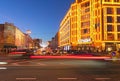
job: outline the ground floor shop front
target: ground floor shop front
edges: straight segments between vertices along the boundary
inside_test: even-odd
[[[75,50],[82,51],[95,52],[104,52],[108,53],[114,51],[118,51],[119,53],[120,49],[120,42],[101,42],[103,43],[99,43],[85,44],[79,44],[75,46],[68,45],[60,47],[60,50],[66,50],[64,51]]]

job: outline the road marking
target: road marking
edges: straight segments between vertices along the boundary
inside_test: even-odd
[[[59,63],[64,65],[66,64],[64,63]]]
[[[19,65],[16,61],[16,63],[12,63],[12,65],[16,66],[20,66]]]
[[[97,80],[110,80],[112,78],[94,78]]]
[[[7,69],[7,67],[0,67],[0,69]]]
[[[42,63],[37,63],[38,65],[43,66],[48,66],[46,64]]]
[[[56,79],[63,80],[76,80],[78,78],[58,78]]]
[[[16,80],[36,80],[38,78],[16,78]]]
[[[6,62],[0,62],[0,64],[9,64]]]
[[[13,63],[10,64],[17,66],[20,66],[20,63],[26,63],[31,61],[24,61],[26,60],[20,61],[20,59],[17,63],[17,61]]]

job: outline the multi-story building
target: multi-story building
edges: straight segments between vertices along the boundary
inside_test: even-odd
[[[71,5],[69,9],[63,19],[60,24],[59,33],[59,45],[60,49],[65,50],[72,50],[70,49],[75,50],[76,50],[78,45],[79,35],[80,37],[80,30],[79,32],[80,27],[79,23],[81,22],[77,22],[81,20],[77,18],[79,17],[78,13],[78,9],[77,6],[78,8],[78,3],[76,2],[72,4]]]
[[[27,34],[23,33],[20,29],[15,26],[13,25],[15,24],[9,23],[6,22],[5,24],[0,24],[0,52],[4,53],[8,53],[8,51],[10,51],[12,49],[16,48],[20,49],[27,48],[33,48],[33,41],[31,37]]]
[[[58,35],[58,31],[55,36],[56,37],[52,37],[51,41],[49,41],[49,46],[54,52],[54,50],[58,50],[58,38],[59,40]]]
[[[15,26],[13,24],[9,23],[4,23],[6,24],[0,24],[0,48],[14,47],[15,47]]]
[[[72,49],[79,50],[85,50],[98,51],[102,51],[119,50],[120,48],[120,0],[74,0],[76,1],[72,4],[71,5],[69,9],[61,22],[59,30],[59,38],[60,36],[59,45],[60,43],[59,47],[60,47],[63,49],[68,50]]]
[[[15,45],[16,45],[18,49],[25,48],[26,48],[25,43],[26,40],[25,35],[20,29],[16,27],[15,30],[16,28],[15,33]]]
[[[70,36],[71,32],[70,34],[71,29],[70,31],[71,27],[70,29],[71,25],[71,9],[69,9],[69,10],[63,19],[60,24],[59,33],[59,46],[60,48],[65,50],[69,50],[72,42],[70,42],[71,40],[71,36],[70,38],[71,34]]]
[[[33,40],[30,36],[29,34],[24,33],[25,39],[25,43],[24,44],[26,49],[34,49],[34,44]]]
[[[41,48],[42,40],[43,39],[36,38],[34,40],[33,38],[34,47],[35,49],[40,48]]]

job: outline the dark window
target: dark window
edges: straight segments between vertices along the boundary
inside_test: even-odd
[[[105,2],[110,2],[110,0],[105,0]]]
[[[117,14],[120,14],[120,8],[117,8]]]
[[[113,21],[113,20],[112,16],[107,16],[107,23],[112,23]]]
[[[112,25],[107,25],[107,30],[108,32],[113,31],[113,29]]]
[[[118,34],[118,40],[120,40],[120,34]]]
[[[120,25],[117,25],[117,31],[120,32]]]
[[[90,6],[90,2],[87,2],[83,4],[82,3],[81,7],[86,7]]]
[[[120,23],[120,16],[118,17],[117,18],[117,23]]]
[[[114,0],[114,2],[119,2],[119,0]]]
[[[85,7],[89,6],[90,4],[90,2],[86,2],[88,3],[85,3]]]
[[[107,14],[113,14],[113,8],[107,8]]]
[[[84,33],[87,33],[89,31],[86,29],[84,29]]]
[[[78,3],[82,2],[82,0],[77,0]]]
[[[90,11],[90,8],[88,8],[86,9],[85,10],[86,13]]]

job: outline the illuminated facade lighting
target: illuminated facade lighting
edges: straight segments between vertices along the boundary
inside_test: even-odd
[[[75,1],[70,7],[60,24],[59,33],[59,47],[64,48],[68,47],[70,48],[65,50],[67,50],[71,49],[80,50],[88,50],[101,51],[105,51],[109,48],[111,48],[113,50],[119,50],[120,48],[120,0],[75,0]]]

